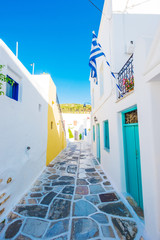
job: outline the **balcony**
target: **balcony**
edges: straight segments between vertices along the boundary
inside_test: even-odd
[[[118,99],[123,98],[123,96],[130,92],[134,90],[134,78],[133,61],[133,53],[131,56],[122,68],[118,74],[118,78],[117,76],[119,86],[121,90],[121,95],[119,92]]]

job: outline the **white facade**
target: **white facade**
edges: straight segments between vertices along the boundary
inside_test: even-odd
[[[32,184],[45,168],[46,164],[47,135],[48,133],[48,101],[49,83],[50,75],[32,76],[1,39],[0,42],[0,64],[4,65],[4,68],[2,72],[12,78],[19,85],[18,94],[18,101],[15,100],[5,95],[0,96],[0,108],[1,112],[0,116],[0,134],[1,138],[0,151],[0,197],[2,204],[0,207],[0,222],[20,199],[21,199],[25,192],[30,188]],[[6,93],[6,83],[3,83],[3,89]]]
[[[115,85],[115,81],[105,61],[104,57],[97,59],[97,67],[99,84],[95,85],[91,79],[92,118],[91,119],[91,129],[99,123],[100,127],[101,164],[106,172],[110,177],[120,192],[127,192],[126,183],[124,153],[123,135],[122,126],[122,112],[137,106],[138,118],[141,164],[142,186],[143,195],[144,217],[144,222],[147,233],[151,238],[156,240],[160,239],[160,191],[158,187],[160,167],[159,163],[160,155],[160,150],[159,146],[160,138],[160,125],[159,127],[160,115],[159,107],[160,99],[160,53],[159,49],[160,29],[160,9],[158,1],[148,1],[151,5],[145,9],[145,5],[132,9],[132,14],[120,8],[119,1],[114,0],[112,1],[106,0],[105,3],[98,36],[98,40],[102,47],[111,66],[111,72],[118,73],[129,58],[133,51],[134,79],[134,91],[132,91],[122,98],[118,100],[118,93]],[[103,124],[106,119],[109,123],[109,131],[110,151],[104,150],[104,128]],[[93,140],[93,130],[92,133],[92,146],[94,155],[97,156],[97,142]],[[97,122],[93,121],[96,116]],[[111,3],[113,3],[113,14]],[[133,41],[132,47],[129,43]],[[102,92],[102,87],[101,81],[104,89]]]
[[[79,136],[81,133],[82,137],[82,140],[84,140],[88,142],[89,143],[91,143],[91,128],[90,130],[91,126],[90,127],[91,119],[91,115],[89,114],[78,114],[64,113],[62,114],[65,126],[66,134],[66,138],[71,141],[78,140],[79,140]],[[72,130],[73,138],[69,138],[69,133],[68,129]]]

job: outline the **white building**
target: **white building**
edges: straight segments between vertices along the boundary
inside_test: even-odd
[[[97,58],[98,86],[91,80],[92,116],[91,121],[93,154],[98,158],[107,174],[111,177],[112,181],[120,192],[130,194],[144,211],[144,225],[148,234],[152,239],[156,240],[160,239],[160,191],[159,187],[160,177],[160,149],[159,145],[160,141],[160,109],[160,42],[160,3],[158,0],[148,1],[105,0],[103,12],[98,37],[98,41],[101,45],[111,66],[111,69],[106,63],[106,59],[103,57]],[[112,71],[119,80],[119,84],[123,91],[123,97],[120,96],[115,85],[115,81],[111,74]]]
[[[44,169],[47,164],[65,147],[65,141],[61,141],[64,136],[64,132],[61,126],[61,120],[57,102],[56,88],[49,74],[45,75],[31,75],[28,71],[1,39],[0,42],[0,64],[5,66],[0,73],[2,73],[15,81],[13,86],[3,81],[2,90],[5,94],[0,96],[0,140],[1,138],[0,150],[0,223],[7,214],[22,197],[24,195]]]
[[[80,140],[80,136],[81,134],[81,139],[86,141],[89,143],[91,143],[91,130],[90,132],[91,124],[91,115],[89,114],[81,114],[75,113],[77,114],[68,113],[64,113],[62,114],[63,118],[66,132],[66,138],[70,141],[75,141]],[[71,139],[69,132],[73,132],[72,133],[71,135],[73,136]]]

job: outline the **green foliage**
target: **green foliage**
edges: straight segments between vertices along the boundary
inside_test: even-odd
[[[0,95],[4,95],[4,92],[1,90],[3,85],[3,82],[9,82],[11,85],[12,87],[14,83],[14,81],[8,77],[7,78],[4,74],[0,73]],[[4,66],[5,65],[0,65],[0,71],[2,71],[2,70]]]
[[[79,134],[79,140],[83,139],[82,138],[82,134]]]
[[[91,107],[90,105],[86,105],[85,108],[83,104],[60,104],[60,106],[63,114],[64,113],[75,113],[79,114],[77,113],[83,113],[81,114],[86,113],[90,113],[91,111]]]
[[[69,138],[73,138],[73,135],[71,129],[69,128],[68,130],[69,134]]]

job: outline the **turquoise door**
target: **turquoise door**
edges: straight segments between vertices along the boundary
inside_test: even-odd
[[[100,126],[98,123],[96,126],[96,138],[97,152],[97,158],[100,163],[100,154],[101,156],[100,151]]]
[[[125,113],[124,116],[123,120],[124,144],[125,158],[126,178],[127,192],[133,197],[139,206],[143,209],[142,184],[141,177],[141,168],[140,155],[139,138],[138,123],[138,119],[133,117],[136,113],[137,115],[137,110],[136,110]],[[132,113],[132,117],[130,117],[131,121],[126,122],[127,117],[126,118],[125,114],[129,114],[127,116]]]

